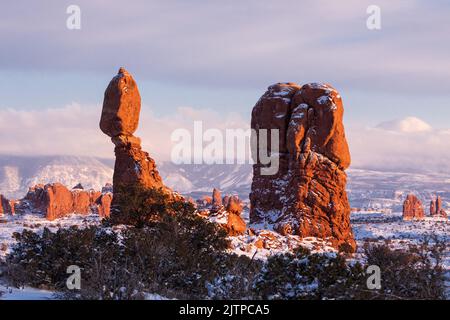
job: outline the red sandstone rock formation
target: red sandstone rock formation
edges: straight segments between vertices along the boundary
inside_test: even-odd
[[[104,97],[103,108],[100,123],[100,127],[103,132],[112,138],[118,136],[132,136],[138,127],[141,104],[141,99],[137,85],[133,78],[124,68],[120,68],[117,75],[111,80],[105,92]]]
[[[256,132],[257,150],[252,150],[254,160],[252,190],[250,195],[251,205],[250,219],[252,223],[263,222],[274,225],[275,230],[283,234],[295,234],[305,237],[313,236],[329,240],[336,248],[344,244],[354,250],[356,246],[350,225],[350,208],[346,192],[346,175],[344,170],[350,165],[350,156],[343,125],[343,107],[340,95],[334,88],[325,84],[307,84],[302,86],[292,83],[280,83],[270,87],[253,108],[251,126]],[[279,153],[279,170],[266,175],[261,169],[269,167],[260,161],[260,151]],[[261,150],[261,140],[266,140],[260,129],[278,129],[279,135],[278,140],[279,148],[272,147],[271,132],[267,134],[267,150]]]
[[[234,236],[241,235],[245,233],[247,229],[246,223],[245,222],[240,215],[232,211],[230,212],[224,210],[220,210],[219,212],[214,213],[207,210],[201,210],[197,213],[201,216],[207,219],[211,222],[219,224],[227,233],[230,236]]]
[[[440,196],[437,196],[436,201],[436,214],[439,214],[442,209],[442,200]]]
[[[225,206],[219,190],[215,188],[213,190],[212,197],[207,197],[208,202],[203,199],[198,202],[200,209],[197,213],[201,216],[208,219],[213,223],[217,223],[226,231],[229,236],[235,236],[244,234],[247,229],[245,221],[241,218],[242,206],[238,196],[226,196],[224,197],[227,206]]]
[[[436,200],[432,200],[430,203],[430,215],[433,217],[442,217],[447,218],[447,214],[445,210],[443,209],[442,204],[442,198],[439,196],[437,196]]]
[[[230,197],[229,195],[225,195],[222,199],[223,206],[226,208],[228,205],[228,204]]]
[[[170,191],[164,186],[161,178],[156,168],[155,161],[150,157],[148,153],[143,151],[141,147],[141,140],[133,135],[138,126],[140,109],[141,109],[141,100],[138,88],[134,79],[124,68],[120,68],[118,74],[112,79],[107,88],[104,95],[103,108],[100,123],[100,127],[103,132],[110,137],[115,146],[115,153],[116,157],[113,180],[114,196],[112,202],[112,208],[119,201],[121,197],[128,197],[127,192],[127,187],[139,185],[145,188],[161,188],[169,193]],[[120,208],[116,208],[113,213],[120,222]]]
[[[226,225],[224,225],[224,227],[229,236],[235,236],[244,234],[246,230],[246,224],[244,220],[239,215],[232,212],[228,212],[227,221]]]
[[[17,211],[15,209],[18,201],[16,200],[9,200],[9,206],[10,212],[8,212],[12,215],[15,215],[15,211]]]
[[[72,211],[78,213],[83,214],[87,214],[91,212],[91,208],[96,205],[97,201],[102,195],[100,191],[90,190],[86,191],[78,189],[71,190],[73,202],[73,206]]]
[[[419,219],[423,219],[425,215],[424,210],[424,209],[421,202],[415,195],[411,194],[409,194],[405,200],[403,204],[403,219],[406,220]]]
[[[226,230],[230,236],[240,235],[244,234],[247,228],[245,221],[241,218],[242,208],[242,204],[237,196],[230,196],[228,199],[226,209],[228,216]]]
[[[220,190],[219,190],[215,188],[213,189],[212,198],[212,205],[211,212],[217,212],[224,208],[223,207],[222,199]]]
[[[238,197],[236,196],[232,196],[228,198],[228,199],[226,207],[225,207],[227,212],[235,214],[239,216],[241,215],[242,211],[243,210],[242,205]]]
[[[208,196],[203,196],[201,200],[200,200],[204,206],[211,205],[213,201],[212,197]]]
[[[14,204],[12,203],[2,195],[0,193],[0,216],[8,214],[14,214]]]
[[[72,194],[66,187],[58,183],[53,184],[45,186],[46,203],[47,209],[46,216],[48,220],[53,220],[74,212],[73,202],[73,198]]]
[[[98,206],[98,213],[100,217],[109,217],[110,215],[110,210],[112,199],[112,193],[104,193],[98,198],[97,202]]]
[[[79,188],[70,190],[60,183],[44,185],[40,184],[30,188],[26,196],[21,200],[19,200],[17,205],[19,213],[32,212],[45,214],[47,219],[52,220],[65,216],[72,213],[83,214],[88,214],[97,210],[102,218],[109,216],[109,205],[112,195],[103,194],[100,192],[92,190],[83,190]]]
[[[436,203],[433,199],[430,203],[430,215],[433,216],[436,214]]]

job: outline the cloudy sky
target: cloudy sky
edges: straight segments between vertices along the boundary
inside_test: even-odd
[[[308,0],[180,1],[108,1],[104,0],[32,1],[15,0],[3,4],[0,13],[0,136],[0,154],[70,154],[112,156],[112,144],[97,130],[104,90],[120,66],[125,66],[137,80],[143,100],[142,122],[138,133],[151,153],[164,160],[170,152],[170,132],[179,127],[192,128],[193,120],[205,120],[212,128],[247,127],[252,107],[269,85],[278,82],[329,82],[341,92],[345,108],[345,123],[355,166],[444,170],[450,169],[450,41],[450,1],[361,0],[327,1]],[[69,30],[66,26],[67,6],[77,4],[81,10],[81,30]],[[368,5],[378,5],[381,10],[381,30],[369,30],[366,26]]]

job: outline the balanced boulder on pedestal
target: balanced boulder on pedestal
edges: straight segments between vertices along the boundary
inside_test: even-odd
[[[154,188],[169,191],[164,185],[156,167],[155,161],[141,147],[141,140],[133,135],[138,126],[141,106],[141,100],[138,88],[134,79],[124,68],[120,68],[118,73],[110,82],[105,92],[104,97],[103,108],[100,123],[100,127],[103,132],[110,137],[115,146],[115,154],[116,158],[114,170],[113,183],[113,195],[111,206],[111,216],[116,218],[116,220],[125,223],[127,221],[121,221],[120,216],[120,209],[116,204],[129,196],[127,189],[133,190],[137,186],[147,189]]]

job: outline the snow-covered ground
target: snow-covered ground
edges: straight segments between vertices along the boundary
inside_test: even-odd
[[[448,243],[450,239],[450,221],[446,219],[432,218],[428,217],[420,221],[403,221],[400,213],[352,213],[351,220],[354,234],[360,251],[365,241],[383,242],[388,239],[391,245],[398,247],[405,247],[409,244],[417,243],[426,236],[435,235]],[[282,236],[271,229],[267,230],[255,230],[255,234],[231,237],[232,247],[230,251],[257,259],[265,259],[271,255],[289,251],[299,245],[306,246],[314,252],[334,252],[335,250],[322,240],[310,237],[302,239],[296,236]],[[73,215],[52,221],[48,221],[42,216],[28,214],[21,216],[11,216],[0,218],[0,259],[4,259],[14,242],[12,236],[13,232],[20,232],[25,229],[40,231],[47,227],[54,231],[62,227],[68,227],[72,225],[85,226],[100,223],[98,215]],[[8,288],[0,282],[0,291],[4,292],[0,299],[52,299],[52,292],[45,291],[31,288],[17,289]],[[450,254],[447,249],[444,266],[450,273]],[[166,299],[158,295],[148,294],[147,299]],[[244,211],[244,219],[248,220],[248,212]]]
[[[426,217],[422,220],[410,221],[402,221],[402,213],[392,213],[388,214],[376,213],[353,213],[351,216],[351,223],[355,238],[360,249],[366,241],[384,242],[388,240],[391,246],[395,248],[407,247],[410,244],[417,244],[428,237],[435,236],[440,240],[450,244],[450,220],[443,218],[436,218]],[[447,247],[444,263],[444,268],[450,272],[450,253]]]
[[[0,217],[0,260],[5,258],[15,241],[12,236],[14,232],[21,232],[26,229],[36,231],[41,231],[46,227],[53,231],[63,228],[75,225],[82,227],[86,227],[92,225],[96,225],[100,223],[100,219],[98,215],[81,215],[75,214],[52,221],[49,221],[42,216],[34,214],[27,214],[19,216],[8,216]],[[55,292],[28,287],[20,288],[9,287],[2,278],[0,273],[0,300],[40,300],[57,299]],[[157,294],[149,293],[145,293],[145,300],[167,300],[167,298]]]
[[[18,288],[10,287],[4,284],[0,284],[0,300],[45,300],[54,299],[54,292],[50,291],[37,289],[28,287],[22,288]]]
[[[434,235],[443,240],[449,240],[450,236],[450,221],[445,218],[436,218],[426,217],[422,220],[410,221],[403,221],[401,213],[382,214],[380,213],[353,213],[351,216],[351,222],[356,240],[361,242],[367,239],[387,239],[405,241],[417,243],[421,239],[427,236]]]
[[[54,291],[43,290],[29,287],[19,288],[10,287],[5,284],[0,284],[0,300],[53,300],[58,299]],[[158,294],[148,293],[144,293],[144,300],[170,300],[165,297]]]
[[[0,218],[0,259],[4,258],[11,248],[11,246],[14,242],[12,235],[16,232],[21,232],[25,229],[36,231],[41,231],[46,227],[55,232],[58,228],[64,227],[68,227],[73,225],[77,225],[81,227],[90,225],[99,224],[100,220],[98,215],[90,214],[92,215],[78,215],[76,214],[67,216],[53,221],[49,221],[43,216],[32,214],[24,214],[26,215],[6,216]]]

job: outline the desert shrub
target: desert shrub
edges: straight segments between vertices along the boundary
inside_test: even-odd
[[[364,281],[364,272],[363,268],[359,263],[353,264],[348,264],[343,256],[339,254],[311,254],[309,250],[300,247],[292,253],[281,254],[270,257],[268,260],[255,284],[254,289],[261,298],[266,299],[351,299],[356,297],[357,290]]]
[[[217,225],[197,216],[191,204],[171,199],[166,195],[154,190],[151,209],[140,212],[148,218],[135,220],[137,226],[113,227],[111,221],[106,221],[104,226],[81,229],[74,227],[58,230],[55,234],[46,229],[40,233],[25,231],[14,235],[17,241],[7,259],[8,275],[15,285],[29,285],[34,287],[49,288],[64,292],[66,297],[89,299],[130,299],[142,297],[143,292],[153,292],[180,297],[199,298],[208,296],[206,284],[218,277],[232,264],[249,258],[230,255],[225,252],[229,245],[225,231]],[[68,276],[66,270],[69,265],[77,265],[82,269],[82,287],[80,291],[67,291],[65,282]],[[126,210],[142,205],[143,198],[141,189],[136,197],[131,197]]]
[[[435,236],[431,238],[425,238],[419,245],[411,245],[406,249],[392,249],[388,243],[375,245],[368,243],[365,244],[364,249],[368,265],[375,265],[379,267],[381,272],[381,289],[370,292],[371,297],[377,299],[445,299],[445,271],[442,266],[442,262],[445,252],[448,248],[446,242],[438,240]]]
[[[445,271],[442,266],[443,258],[448,246],[445,242],[435,239],[426,239],[418,245],[413,245],[400,249],[393,249],[387,244],[368,244],[364,245],[365,264],[349,263],[345,258],[346,254],[312,254],[305,249],[299,248],[293,253],[278,255],[269,258],[255,284],[254,289],[261,298],[266,299],[406,299],[446,299],[446,282]],[[370,275],[366,273],[367,268],[372,265],[379,266],[381,273],[381,289],[368,289],[367,280]]]
[[[136,227],[141,228],[167,214],[184,213],[190,214],[195,211],[192,204],[178,199],[169,195],[159,188],[146,188],[140,185],[132,185],[120,186],[116,187],[116,193],[120,195],[115,198],[110,218],[105,220],[105,223],[112,225],[119,224],[123,224],[132,225]]]
[[[340,253],[314,254],[303,248],[270,257],[265,262],[227,253],[229,245],[225,231],[219,226],[199,217],[190,203],[177,200],[157,190],[135,189],[121,206],[131,224],[127,226],[116,226],[117,221],[108,220],[101,226],[61,228],[56,233],[44,228],[41,233],[28,230],[13,235],[17,241],[6,259],[6,275],[15,286],[25,285],[56,290],[66,298],[75,299],[139,299],[144,297],[144,293],[157,293],[170,298],[193,299],[430,299],[444,299],[445,282],[442,260],[447,248],[447,244],[432,239],[403,250],[392,250],[388,244],[376,245],[367,244],[364,249],[366,264],[352,263],[346,260],[348,253],[344,250]],[[66,286],[67,268],[70,264],[81,267],[81,290],[68,290]],[[380,266],[382,286],[380,290],[369,290],[366,283],[368,275],[364,272],[369,265]]]
[[[13,235],[17,242],[13,247],[11,252],[7,257],[7,274],[16,286],[28,285],[41,288],[63,290],[66,285],[66,280],[68,276],[66,272],[68,266],[73,265],[80,266],[87,278],[91,278],[93,274],[101,268],[101,264],[108,264],[113,262],[119,251],[117,234],[95,227],[80,229],[76,227],[71,227],[66,229],[59,229],[55,234],[45,227],[41,234],[28,230]]]
[[[259,295],[254,292],[253,289],[254,284],[261,271],[262,267],[264,263],[260,260],[253,260],[245,256],[229,255],[222,255],[220,260],[216,262],[219,271],[212,280],[207,282],[206,287],[208,291],[208,297],[212,299],[225,300],[248,299],[260,299]]]

